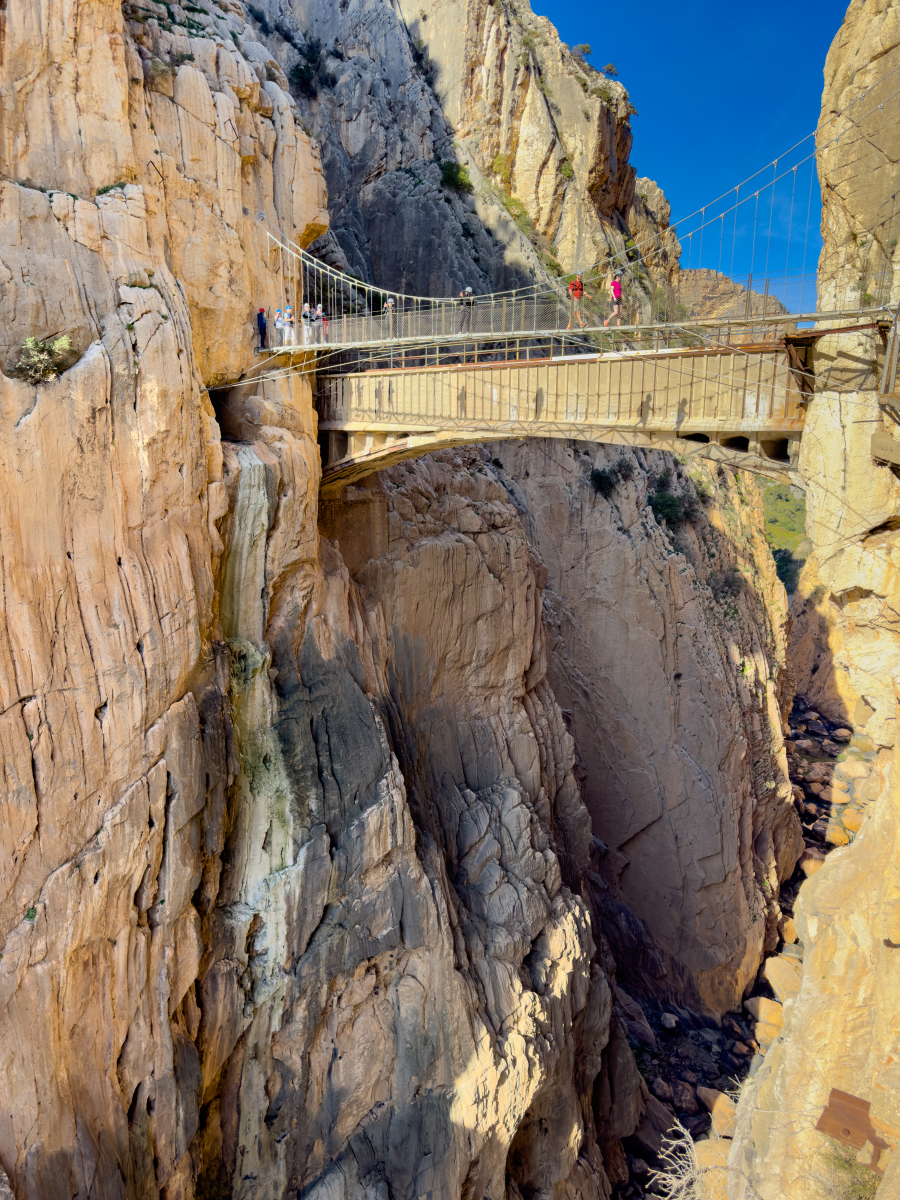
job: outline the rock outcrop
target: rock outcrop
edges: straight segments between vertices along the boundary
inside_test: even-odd
[[[800,462],[807,485],[808,530],[814,549],[795,596],[792,648],[798,691],[815,711],[852,731],[853,738],[835,773],[832,791],[865,803],[853,844],[832,851],[802,888],[795,912],[796,932],[803,946],[803,975],[798,993],[784,1005],[784,1027],[740,1108],[735,1148],[730,1160],[733,1196],[799,1197],[808,1195],[809,1180],[826,1171],[821,1159],[829,1143],[814,1129],[834,1087],[870,1105],[872,1137],[896,1145],[900,1136],[895,1035],[900,977],[897,889],[898,780],[896,766],[898,635],[897,513],[900,488],[892,468],[872,462],[872,432],[894,430],[879,408],[877,367],[882,344],[876,329],[842,336],[843,368],[835,368],[835,340],[822,337],[815,353],[816,393],[807,417]],[[900,230],[892,199],[898,188],[896,157],[885,143],[900,115],[891,73],[900,61],[900,6],[878,0],[853,0],[826,60],[818,169],[823,183],[823,248],[819,269],[819,302],[826,311],[849,294],[860,302],[881,280],[893,306],[898,302],[896,245]],[[878,1194],[896,1192],[900,1162],[895,1152]]]

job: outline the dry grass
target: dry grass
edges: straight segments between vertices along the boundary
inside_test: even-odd
[[[852,1148],[832,1140],[828,1149],[821,1155],[814,1174],[814,1181],[823,1200],[872,1200],[877,1192],[880,1178],[876,1173],[859,1162],[855,1152]]]
[[[727,1200],[727,1177],[721,1167],[704,1167],[699,1163],[693,1138],[677,1119],[672,1134],[666,1141],[660,1156],[666,1165],[662,1171],[653,1173],[654,1191],[666,1200]]]

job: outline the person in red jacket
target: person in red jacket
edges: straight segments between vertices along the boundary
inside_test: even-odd
[[[567,330],[571,330],[573,321],[576,317],[582,330],[586,325],[582,317],[582,302],[585,294],[589,300],[593,297],[585,292],[582,274],[577,271],[575,277],[568,286],[568,291],[570,299],[570,316]]]

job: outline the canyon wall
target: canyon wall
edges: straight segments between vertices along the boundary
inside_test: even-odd
[[[590,464],[620,461],[600,448],[503,449],[511,474],[471,449],[403,465],[319,509],[317,429],[309,377],[266,372],[254,351],[254,311],[281,301],[291,276],[263,229],[320,246],[329,222],[318,140],[302,128],[308,111],[290,94],[288,40],[237,3],[104,3],[4,9],[0,26],[2,501],[3,860],[0,864],[0,1162],[19,1200],[96,1195],[133,1198],[523,1196],[606,1198],[629,1178],[624,1145],[650,1103],[625,1034],[636,1010],[617,984],[619,970],[648,994],[720,1013],[735,1003],[778,919],[772,895],[798,849],[779,756],[783,598],[739,482],[705,474],[711,503],[676,537],[652,518],[646,500],[667,469],[661,456],[638,455],[612,502],[585,490]],[[579,255],[585,238],[617,227],[631,187],[621,145],[617,180],[598,180],[599,225],[563,200],[556,218]],[[35,383],[14,366],[28,337],[71,339],[68,358]],[[581,173],[609,161],[624,120],[598,99]],[[623,679],[608,610],[618,588],[633,610],[634,679]],[[349,74],[365,145],[379,121],[372,56]],[[374,179],[443,144],[423,135],[396,157],[370,148]],[[494,80],[531,97],[541,53],[534,26],[531,67]],[[384,55],[398,26],[378,27],[368,8],[369,50]],[[666,227],[665,203],[648,182],[649,222]],[[647,902],[664,869],[670,917]],[[620,969],[602,931],[620,917]],[[669,486],[687,497],[694,486],[673,463]],[[660,737],[656,714],[672,704],[679,716]],[[537,269],[533,241],[524,238],[522,270]],[[714,708],[728,713],[727,736],[711,728]],[[553,549],[554,521],[565,523],[566,545]],[[638,691],[650,689],[659,703],[642,712]]]
[[[265,42],[291,80],[304,121],[320,142],[330,198],[331,231],[315,248],[322,257],[386,288],[422,295],[456,294],[466,284],[482,293],[551,280],[560,270],[589,269],[613,251],[625,258],[625,246],[637,243],[647,265],[667,280],[677,268],[679,245],[669,227],[666,200],[652,180],[637,181],[628,160],[632,141],[629,95],[621,83],[608,80],[568,50],[547,18],[533,15],[528,4],[464,0],[448,4],[389,4],[384,0],[350,0],[346,4],[324,5],[315,0],[263,1],[250,7]],[[473,185],[470,192],[442,184],[441,161],[463,164]]]
[[[801,889],[795,923],[805,951],[800,993],[786,1004],[784,1030],[741,1104],[738,1134],[729,1164],[734,1196],[803,1197],[828,1173],[823,1158],[828,1142],[814,1128],[834,1087],[869,1103],[872,1120],[894,1145],[900,1135],[896,1036],[900,982],[897,846],[900,797],[896,766],[897,674],[900,658],[897,526],[900,491],[895,468],[873,462],[872,433],[896,434],[896,417],[878,406],[878,362],[884,344],[878,330],[871,328],[841,337],[842,365],[836,365],[836,338],[822,337],[815,353],[816,393],[807,417],[799,466],[807,484],[808,531],[814,547],[794,601],[792,651],[798,693],[817,711],[855,733],[842,771],[867,813],[854,843],[829,855],[823,867]],[[833,309],[835,296],[854,291],[864,305],[877,294],[895,306],[900,298],[896,270],[900,222],[894,200],[898,185],[895,145],[900,109],[891,73],[900,62],[900,5],[890,0],[853,0],[828,55],[819,139],[819,170],[823,193],[823,248],[819,269],[819,304]],[[900,1181],[900,1161],[895,1153],[878,1194],[895,1195]]]
[[[302,244],[322,235],[327,220],[317,148],[296,122],[280,68],[234,4],[6,11],[3,15],[2,353],[4,853],[0,902],[0,1162],[18,1198],[131,1197],[482,1194],[602,1195],[628,1175],[620,1140],[639,1122],[644,1094],[613,998],[615,967],[579,893],[591,834],[574,777],[574,748],[548,684],[541,573],[503,491],[462,460],[411,468],[410,511],[424,516],[361,590],[316,526],[319,465],[309,381],[300,374],[254,383],[253,312],[283,287],[261,220]],[[71,338],[71,358],[36,384],[13,369],[26,338]]]
[[[550,681],[577,743],[585,798],[595,833],[607,847],[599,864],[609,910],[623,903],[649,933],[646,943],[612,940],[622,974],[636,991],[719,1014],[734,1009],[755,976],[763,950],[776,946],[779,884],[790,876],[802,848],[783,746],[782,715],[790,705],[793,687],[786,665],[786,599],[766,543],[760,498],[752,477],[697,462],[686,468],[667,455],[548,440],[496,446],[506,481],[534,546],[549,571],[545,605],[550,636]],[[657,522],[648,503],[661,489],[688,499],[690,518],[669,529]],[[617,472],[616,486],[604,497],[590,484],[591,471]]]

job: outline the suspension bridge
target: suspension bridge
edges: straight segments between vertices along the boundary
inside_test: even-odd
[[[679,236],[689,264],[664,273],[650,267],[656,233],[641,243],[621,237],[602,264],[583,273],[583,287],[548,278],[531,286],[479,296],[424,297],[386,290],[357,279],[293,244],[257,214],[268,243],[269,267],[283,280],[284,302],[294,304],[297,343],[264,350],[271,373],[315,373],[323,467],[322,494],[326,497],[372,472],[444,446],[526,437],[553,437],[657,448],[721,461],[799,484],[796,468],[807,408],[816,393],[812,349],[821,336],[880,329],[895,378],[900,341],[889,301],[893,276],[889,262],[873,260],[862,277],[849,278],[820,305],[815,274],[807,270],[816,146],[797,162],[783,156],[771,163],[771,179],[746,181],[693,214],[695,224]],[[790,202],[784,271],[774,274],[772,240],[776,190],[789,187]],[[752,211],[750,270],[738,278],[733,272],[740,211]],[[797,197],[806,191],[801,267],[790,264]],[[893,461],[890,436],[881,432],[879,459]],[[620,307],[614,307],[611,284],[617,273],[623,284]],[[857,131],[868,113],[862,113],[848,128]],[[729,257],[725,223],[732,223]]]

